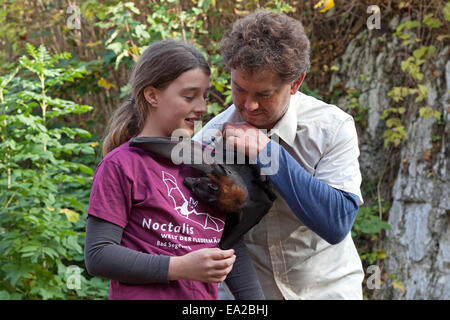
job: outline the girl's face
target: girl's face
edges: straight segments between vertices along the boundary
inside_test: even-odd
[[[202,116],[206,113],[206,101],[210,85],[209,76],[202,69],[197,68],[185,72],[173,81],[165,88],[160,90],[153,87],[148,87],[144,90],[144,94],[147,100],[152,106],[144,128],[140,135],[149,136],[161,136],[170,137],[175,130],[182,129],[186,132],[185,135],[191,136],[194,131],[194,121],[201,121]]]

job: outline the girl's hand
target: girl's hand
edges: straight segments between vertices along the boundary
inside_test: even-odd
[[[182,256],[178,256],[170,257],[168,276],[169,280],[189,280],[205,282],[214,282],[218,283],[224,281],[227,275],[231,270],[236,258],[233,249],[227,250],[222,250],[218,248],[207,248],[194,251]]]

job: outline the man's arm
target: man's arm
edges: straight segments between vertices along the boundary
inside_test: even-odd
[[[343,240],[350,231],[359,208],[360,199],[356,193],[359,189],[360,177],[357,159],[359,154],[356,134],[353,123],[350,119],[341,124],[334,137],[330,142],[328,148],[316,166],[315,176],[313,176],[302,167],[282,146],[271,140],[261,131],[247,123],[225,123],[222,129],[226,142],[227,147],[234,147],[245,151],[246,155],[257,160],[258,165],[263,173],[267,175],[295,214],[303,223],[329,243],[336,244]]]
[[[280,145],[270,140],[258,158],[258,164],[262,169],[266,166],[270,166],[270,161],[279,161],[278,170],[276,173],[268,176],[271,181],[295,214],[305,225],[328,242],[332,244],[336,244],[343,240],[350,231],[359,208],[359,198],[354,194],[336,189],[321,181],[315,178],[309,173]],[[278,156],[275,160],[270,157],[274,152],[278,152]],[[270,159],[262,159],[266,157]]]

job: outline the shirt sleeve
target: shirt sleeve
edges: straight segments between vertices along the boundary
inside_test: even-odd
[[[115,224],[123,228],[128,224],[128,217],[132,204],[131,196],[132,188],[132,179],[126,176],[120,165],[110,160],[102,160],[98,166],[94,175],[89,204],[88,214]]]
[[[363,199],[360,191],[360,187],[362,179],[359,166],[358,158],[360,154],[358,144],[357,134],[353,119],[351,117],[342,122],[331,142],[316,166],[315,170],[314,177],[337,189],[349,192],[358,196],[359,201],[359,205],[363,205]]]
[[[168,273],[170,257],[163,255],[154,255],[136,251],[122,246],[120,244],[122,237],[123,229],[117,225],[95,217],[88,217],[86,227],[85,250],[85,263],[87,271],[91,275],[119,281],[123,283],[132,284],[168,283]]]
[[[274,141],[270,141],[262,151],[258,157],[257,162],[258,166],[262,169],[267,166],[272,166],[272,161],[278,161],[277,170],[272,174],[268,176],[271,181],[297,217],[309,228],[329,243],[336,244],[343,240],[350,231],[356,216],[358,209],[358,197],[351,193],[334,188],[314,177],[308,172],[281,146]],[[277,155],[272,158],[272,154]]]

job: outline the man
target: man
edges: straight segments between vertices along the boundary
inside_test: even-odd
[[[358,161],[359,152],[357,136],[353,118],[337,107],[298,92],[309,65],[309,41],[300,22],[284,15],[263,11],[258,11],[235,22],[231,31],[227,33],[222,42],[222,55],[231,72],[233,105],[211,120],[194,138],[210,145],[213,138],[204,133],[220,128],[227,145],[243,151],[262,168],[275,167],[276,171],[268,174],[278,197],[271,209],[261,222],[246,234],[245,241],[267,299],[362,299],[362,283],[364,276],[362,265],[350,233],[359,206],[363,201],[360,190],[361,178]]]

